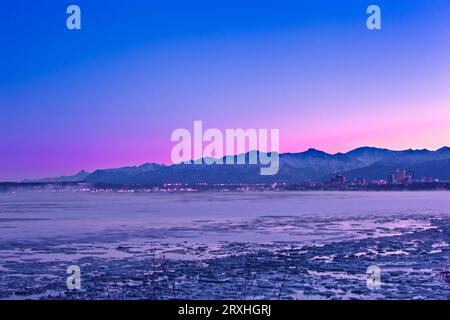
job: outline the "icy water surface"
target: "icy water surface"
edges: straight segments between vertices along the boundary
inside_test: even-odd
[[[21,192],[13,194],[0,193],[0,299],[243,299],[377,299],[450,299],[450,192],[297,192],[193,193],[166,194],[158,193],[105,193],[99,194],[68,192],[53,193],[39,192]],[[372,264],[381,267],[381,288],[374,291],[367,289],[365,269]],[[68,265],[78,265],[81,270],[81,290],[68,290],[66,284]]]

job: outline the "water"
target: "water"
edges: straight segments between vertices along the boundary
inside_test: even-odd
[[[100,193],[66,192],[19,192],[12,194],[0,193],[0,299],[171,299],[178,298],[201,299],[352,299],[394,298],[399,299],[449,299],[450,237],[450,198],[448,192],[258,192],[234,193]],[[68,290],[66,286],[66,270],[69,265],[81,266],[82,290]],[[369,265],[377,265],[382,269],[380,290],[368,290],[366,270]]]

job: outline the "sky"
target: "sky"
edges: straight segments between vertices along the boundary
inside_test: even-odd
[[[0,12],[0,181],[19,181],[23,179],[73,174],[79,171],[141,164],[147,162],[170,163],[170,154],[174,143],[170,141],[171,132],[178,128],[192,129],[194,120],[202,120],[204,128],[255,128],[280,129],[280,152],[299,152],[313,147],[330,153],[345,152],[360,146],[372,146],[396,149],[437,149],[450,143],[450,0],[370,0],[312,0],[304,1],[202,0],[114,1],[64,0],[40,1],[4,0]],[[66,26],[66,7],[76,3],[81,9],[81,30],[68,30]],[[366,27],[367,7],[375,3],[381,8],[382,30],[370,30]]]

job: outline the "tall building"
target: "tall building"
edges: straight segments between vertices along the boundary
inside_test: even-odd
[[[342,175],[338,174],[340,175],[336,175],[333,179],[332,177],[331,182],[332,183],[340,185],[344,185],[346,181],[346,178]]]
[[[402,169],[397,169],[395,172],[395,178],[397,183],[404,183],[404,182],[406,178],[406,170]]]
[[[413,171],[409,170],[402,169],[398,168],[393,174],[388,175],[387,179],[387,183],[390,184],[406,184],[413,183],[415,179],[415,175]]]
[[[387,178],[387,183],[390,184],[395,184],[396,182],[395,175],[393,174],[389,174]]]

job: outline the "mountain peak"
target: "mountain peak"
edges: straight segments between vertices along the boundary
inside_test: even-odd
[[[323,151],[315,149],[316,148],[310,148],[304,152],[303,153],[303,154],[314,155],[329,155],[329,154]]]
[[[145,163],[141,165],[137,168],[147,171],[148,170],[160,169],[159,168],[164,166],[165,165],[154,163]]]
[[[367,152],[385,152],[390,150],[382,148],[367,146],[362,146],[364,147],[359,147],[355,149],[349,151],[345,154],[353,154]]]
[[[427,149],[410,149],[412,148],[405,150],[401,151],[404,153],[413,154],[422,154],[431,152]]]

